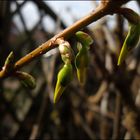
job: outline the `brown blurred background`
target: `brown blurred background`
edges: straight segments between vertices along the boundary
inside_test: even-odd
[[[90,61],[88,69],[86,85],[81,87],[76,77],[76,73],[73,81],[67,88],[58,104],[54,105],[52,101],[56,80],[57,73],[62,66],[62,61],[57,49],[54,49],[23,67],[22,70],[32,74],[36,78],[37,86],[34,90],[30,90],[24,87],[19,81],[14,78],[10,78],[0,81],[0,139],[33,139],[38,138],[46,140],[55,139],[112,139],[123,138],[127,139],[134,138],[139,138],[140,134],[139,116],[140,100],[140,43],[138,46],[129,56],[121,67],[117,67],[117,59],[123,42],[127,33],[128,29],[127,21],[120,15],[114,15],[113,17],[108,16],[89,26],[84,28],[83,30],[91,35],[94,41],[90,48]],[[70,15],[72,19],[69,23],[64,22],[62,17],[63,11],[58,13],[45,1],[33,0],[35,1],[0,1],[0,68],[2,68],[4,62],[10,51],[14,51],[16,61],[59,32],[67,27],[72,22],[73,22],[79,19],[75,16],[70,7],[65,9]],[[38,16],[38,20],[30,29],[28,24],[36,17],[31,17],[27,20],[25,15],[31,14],[30,8],[24,13],[22,9],[29,3],[32,3],[36,9]],[[76,53],[76,41],[73,36],[69,41]],[[135,5],[140,12],[140,2],[135,0]],[[98,5],[99,1],[92,1],[93,9]],[[43,21],[48,19],[48,25]],[[53,30],[50,31],[51,26],[53,26]]]

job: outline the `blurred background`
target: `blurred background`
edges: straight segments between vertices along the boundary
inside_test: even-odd
[[[33,91],[26,88],[16,79],[12,77],[0,82],[0,138],[5,139],[34,139],[38,138],[46,140],[57,139],[109,139],[126,138],[124,139],[137,138],[140,136],[139,114],[140,102],[140,43],[138,46],[129,56],[124,64],[120,67],[117,66],[117,59],[123,42],[128,31],[128,23],[122,16],[113,14],[113,16],[107,16],[84,28],[83,30],[91,35],[94,41],[94,42],[90,47],[90,60],[87,75],[87,80],[85,85],[81,87],[76,77],[76,72],[73,80],[64,93],[57,105],[53,105],[53,96],[57,74],[63,64],[57,48],[50,51],[22,68],[22,70],[32,74],[36,78],[37,86]],[[35,0],[33,1],[0,1],[0,68],[2,68],[4,62],[11,50],[15,53],[15,62],[30,52],[62,30],[69,26],[96,8],[101,1],[41,1]],[[132,1],[123,6],[129,7],[139,13],[140,13],[140,0]],[[69,41],[76,53],[76,41],[73,36]]]

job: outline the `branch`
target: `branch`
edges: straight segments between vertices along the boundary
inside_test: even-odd
[[[0,73],[0,79],[2,79],[8,76],[16,71],[22,67],[36,58],[41,55],[47,52],[55,47],[59,44],[59,38],[64,38],[66,40],[72,36],[75,32],[85,27],[91,23],[98,20],[103,17],[109,14],[110,14],[114,13],[115,9],[119,7],[123,4],[129,0],[124,0],[118,1],[118,2],[113,0],[111,1],[105,1],[103,0],[100,5],[99,5],[95,11],[93,11],[83,18],[75,23],[58,34],[56,35],[52,38],[43,44],[41,45],[37,48],[16,62],[12,71],[9,72],[11,73],[5,73],[4,70],[1,70]]]

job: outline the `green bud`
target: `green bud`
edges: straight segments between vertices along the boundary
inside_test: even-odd
[[[75,61],[76,71],[77,69],[77,75],[78,79],[82,86],[85,82],[86,78],[86,73],[89,61],[89,58],[88,49],[83,46],[81,47],[83,48],[81,48],[76,56]],[[77,44],[79,48],[79,43],[77,43]]]
[[[19,71],[18,70],[15,74],[15,75],[24,85],[24,86],[28,88],[33,89],[36,87],[36,83],[35,78],[31,75],[25,72]]]
[[[140,34],[140,24],[135,24],[137,25],[133,24],[130,24],[129,27],[129,31],[125,40],[122,47],[118,60],[118,65],[122,64],[122,63],[127,56],[131,51],[137,44],[139,40]]]
[[[61,57],[64,63],[66,64],[70,63],[73,57],[73,52],[70,45],[67,41],[65,41],[59,45],[59,50],[61,54]]]
[[[79,42],[83,44],[81,45],[86,45],[84,46],[88,47],[93,43],[93,39],[90,37],[92,36],[90,36],[86,33],[82,31],[78,31],[77,33],[76,31],[76,37]]]
[[[6,59],[5,61],[4,68],[6,71],[9,71],[13,68],[14,64],[14,56],[13,52],[10,52],[10,53]]]
[[[73,77],[73,69],[71,64],[65,64],[61,70],[59,72],[57,76],[57,81],[55,89],[54,98],[54,103],[56,103],[60,98],[60,97],[70,82],[72,81]]]

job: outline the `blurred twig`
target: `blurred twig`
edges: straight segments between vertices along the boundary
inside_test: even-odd
[[[121,116],[122,110],[122,105],[121,101],[122,103],[121,95],[118,93],[117,92],[116,98],[116,102],[115,115],[113,127],[113,134],[112,139],[116,139],[120,138],[120,129],[121,127],[120,128],[121,124],[121,118],[122,114]]]

